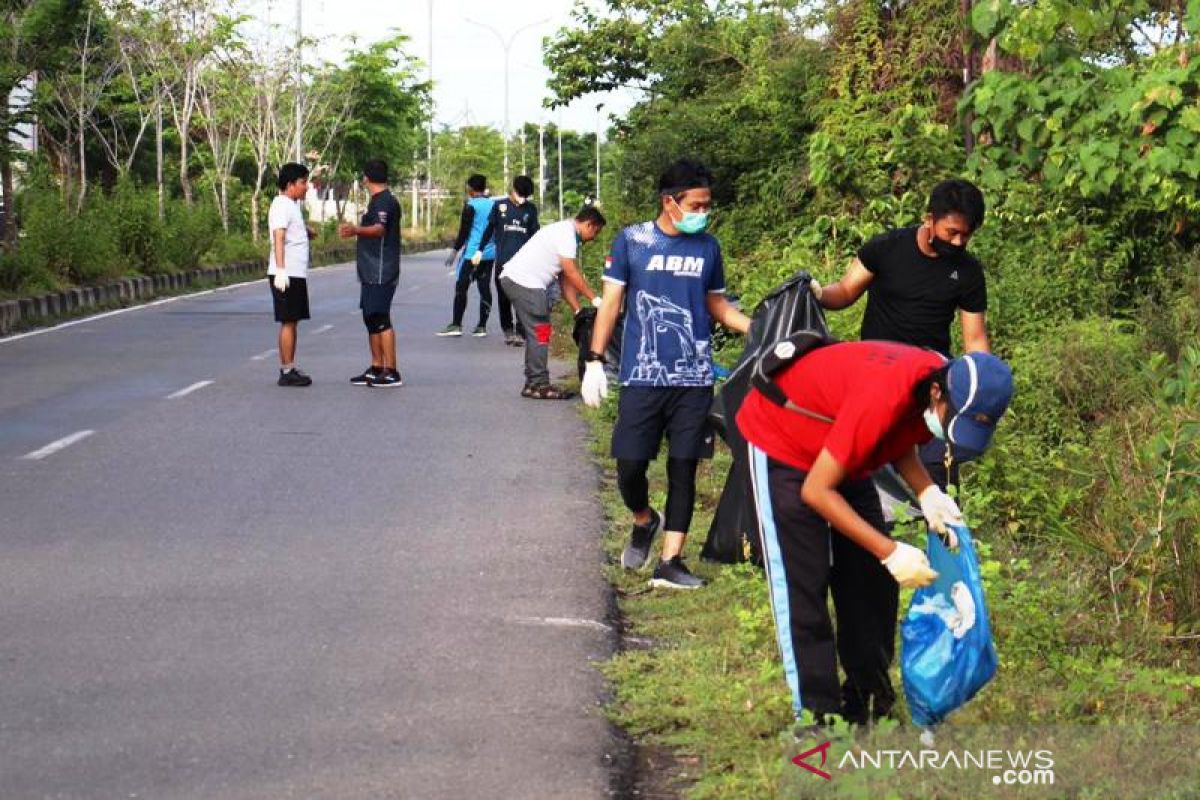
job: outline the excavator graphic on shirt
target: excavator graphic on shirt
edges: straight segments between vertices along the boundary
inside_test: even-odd
[[[667,299],[642,291],[637,293],[635,305],[641,330],[640,343],[635,365],[629,376],[629,382],[641,385],[666,386],[705,385],[711,381],[712,369],[709,341],[696,341],[693,331],[691,312]]]

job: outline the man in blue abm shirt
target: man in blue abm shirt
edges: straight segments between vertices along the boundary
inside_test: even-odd
[[[615,238],[603,276],[604,290],[586,362],[582,393],[586,405],[597,407],[608,392],[603,358],[623,301],[627,301],[619,378],[621,389],[612,441],[620,492],[634,519],[630,540],[622,555],[622,567],[638,570],[647,562],[655,533],[665,526],[661,558],[652,575],[651,586],[685,589],[698,588],[704,583],[689,571],[681,557],[693,510],[698,459],[712,457],[713,435],[706,422],[715,383],[710,340],[713,320],[744,334],[751,322],[726,299],[722,254],[717,239],[706,231],[711,200],[712,174],[700,163],[681,159],[670,166],[659,179],[660,212],[656,219],[624,228]],[[664,517],[650,507],[647,477],[649,462],[657,456],[664,433],[668,441],[668,493]]]

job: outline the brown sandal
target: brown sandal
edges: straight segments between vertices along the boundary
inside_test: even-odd
[[[574,398],[574,393],[551,384],[544,384],[534,387],[526,387],[530,394],[526,394],[523,390],[522,395],[533,399],[548,400],[568,400]]]

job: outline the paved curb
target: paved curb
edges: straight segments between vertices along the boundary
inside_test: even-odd
[[[73,288],[37,296],[0,301],[0,336],[35,325],[42,320],[47,322],[88,309],[136,305],[164,295],[179,293],[191,287],[203,284],[226,285],[265,274],[265,261],[236,262],[225,266],[126,278],[99,286]],[[315,254],[316,266],[353,261],[356,248],[349,246],[329,249]],[[404,243],[404,253],[413,253],[449,247],[449,242]]]

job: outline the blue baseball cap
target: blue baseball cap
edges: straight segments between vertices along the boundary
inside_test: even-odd
[[[989,445],[997,423],[1008,407],[1013,391],[1013,380],[1011,370],[1003,360],[989,353],[977,352],[957,357],[950,362],[948,374],[948,395],[953,415],[947,427],[947,435],[952,444],[981,453]]]

